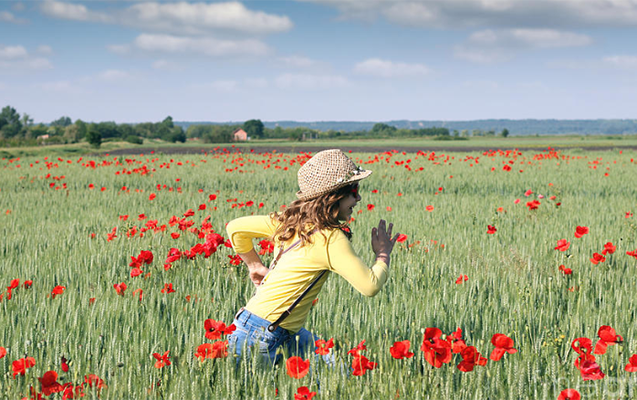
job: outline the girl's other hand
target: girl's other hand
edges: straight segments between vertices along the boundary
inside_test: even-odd
[[[389,266],[389,259],[395,243],[400,233],[396,233],[392,238],[393,223],[389,223],[389,227],[386,229],[386,220],[381,219],[377,228],[372,228],[372,236],[371,240],[372,244],[372,248],[378,260],[379,258]]]

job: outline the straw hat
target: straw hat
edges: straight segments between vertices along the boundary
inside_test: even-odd
[[[365,178],[371,175],[372,171],[363,169],[357,165],[339,149],[323,150],[316,154],[301,167],[298,172],[298,182],[300,190],[296,194],[299,200],[309,200],[343,187]]]

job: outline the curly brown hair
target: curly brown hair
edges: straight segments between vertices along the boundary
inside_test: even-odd
[[[312,243],[311,235],[315,229],[319,231],[325,230],[340,229],[350,238],[351,234],[349,229],[346,223],[342,223],[338,220],[339,206],[339,202],[346,197],[352,194],[357,186],[357,184],[342,187],[332,192],[327,193],[313,199],[307,200],[295,200],[280,213],[271,213],[270,215],[274,221],[278,221],[279,225],[274,234],[273,239],[283,242],[290,241],[296,234],[301,241],[301,245],[308,243]]]

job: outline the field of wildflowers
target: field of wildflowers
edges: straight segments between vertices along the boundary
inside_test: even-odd
[[[0,159],[0,285],[0,398],[83,398],[336,399],[612,399],[637,398],[637,331],[635,322],[637,271],[637,154],[633,150],[596,152],[568,151],[491,151],[483,153],[352,153],[353,160],[375,173],[360,186],[362,200],[352,219],[353,245],[365,261],[372,262],[368,231],[382,218],[392,221],[402,234],[393,254],[389,281],[377,296],[365,299],[336,274],[328,280],[314,306],[306,327],[325,340],[316,343],[316,354],[334,353],[338,365],[332,369],[317,358],[288,358],[272,370],[249,358],[236,367],[225,341],[235,311],[244,305],[254,289],[245,269],[226,244],[225,223],[239,216],[275,211],[295,198],[297,168],[310,157],[305,154],[241,154],[221,150],[207,154],[174,156],[151,154],[123,157],[37,157]],[[272,244],[266,240],[254,242],[266,261],[271,259]]]

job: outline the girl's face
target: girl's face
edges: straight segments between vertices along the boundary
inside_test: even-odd
[[[353,212],[353,208],[361,199],[361,198],[358,192],[359,185],[356,183],[351,186],[352,190],[350,194],[347,195],[339,201],[339,206],[338,221],[349,221]]]

